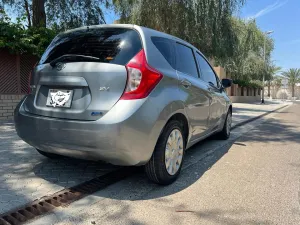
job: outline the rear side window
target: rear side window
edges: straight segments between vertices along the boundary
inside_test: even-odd
[[[176,51],[177,49],[176,60],[177,70],[181,72],[198,78],[198,73],[195,59],[193,54],[193,50],[190,48],[184,45],[177,43],[176,44]]]
[[[92,29],[87,29],[75,31],[58,35],[49,46],[43,55],[39,63],[42,64],[48,63],[55,59],[64,55],[79,55],[90,56],[99,58],[99,62],[101,62],[124,65],[142,49],[142,45],[139,34],[135,30],[122,28],[96,28]]]
[[[198,53],[196,53],[196,57],[198,61],[201,72],[201,76],[200,77],[202,80],[215,86],[215,87],[219,87],[219,83],[213,70],[204,58]]]
[[[151,39],[153,43],[160,52],[168,62],[174,69],[176,69],[175,52],[174,46],[172,41],[166,38],[156,37],[152,37]]]

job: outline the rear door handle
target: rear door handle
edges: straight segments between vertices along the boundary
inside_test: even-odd
[[[181,79],[181,83],[185,88],[189,88],[192,84],[191,82],[185,79],[183,79],[182,81]]]

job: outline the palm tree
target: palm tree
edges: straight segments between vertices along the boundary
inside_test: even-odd
[[[277,93],[282,85],[282,77],[280,76],[275,76],[277,75],[273,76],[272,82],[273,90],[273,95],[276,99]]]
[[[276,88],[280,88],[282,85],[282,77],[280,76],[274,76],[273,80],[272,81],[273,86],[278,87]]]
[[[270,97],[271,81],[273,81],[276,77],[275,75],[281,71],[279,70],[283,69],[280,67],[274,66],[276,65],[271,65],[268,70],[269,79],[268,82],[268,97]]]
[[[292,68],[287,71],[282,73],[282,77],[283,76],[288,79],[288,84],[291,86],[292,90],[292,97],[294,97],[295,89],[295,87],[296,83],[300,82],[300,69],[294,68]]]

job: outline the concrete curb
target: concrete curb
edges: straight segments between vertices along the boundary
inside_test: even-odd
[[[239,122],[236,124],[232,126],[231,130],[233,130],[239,127],[251,122],[261,118],[272,113],[284,108],[291,105],[292,104],[287,104],[285,105],[280,107],[272,110],[268,112],[262,114],[258,116],[254,116],[253,118],[248,119],[241,122]]]

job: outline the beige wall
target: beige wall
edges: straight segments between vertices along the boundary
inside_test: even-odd
[[[257,102],[261,100],[260,96],[229,96],[232,102],[235,103],[248,103]]]
[[[25,95],[0,95],[0,120],[9,120],[13,119],[13,113],[16,106],[20,101],[23,97]]]
[[[219,66],[220,67],[214,67],[214,69],[218,76],[221,81],[223,78],[230,78],[230,76],[226,76],[226,73],[224,68]]]
[[[270,95],[272,98],[279,99],[292,99],[292,92],[291,87],[285,88],[273,86],[271,86],[270,91]],[[300,87],[296,86],[295,87],[295,91],[294,95],[295,99],[300,99]],[[265,96],[269,95],[268,94],[268,87],[265,87]]]
[[[247,96],[247,88],[244,88],[243,91],[244,92],[243,95],[245,96],[241,96],[242,94],[242,88],[240,87],[236,84],[234,84],[231,88],[227,88],[226,91],[232,102],[241,103],[245,103],[256,102],[261,100],[261,96],[259,95],[258,94],[258,89],[254,94],[254,89],[250,88],[249,87],[248,94],[250,96]],[[220,67],[214,67],[214,69],[220,80],[224,78],[231,78],[230,74],[226,74],[226,72],[224,68],[219,66]],[[256,96],[253,95],[255,94]]]

